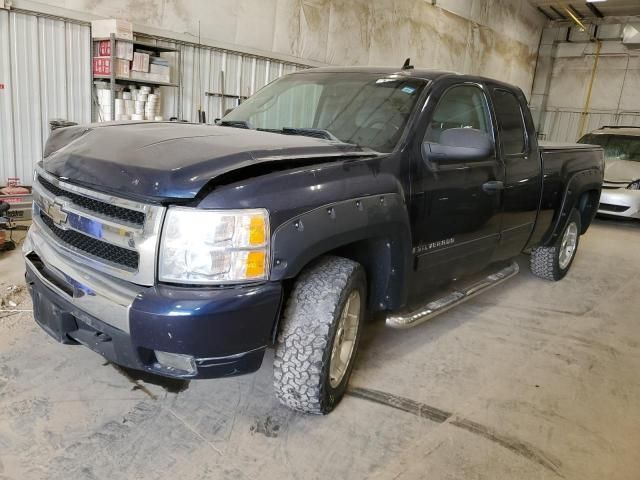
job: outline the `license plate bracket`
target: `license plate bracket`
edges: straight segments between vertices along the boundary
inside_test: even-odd
[[[69,337],[69,333],[78,330],[78,325],[74,316],[46,298],[37,291],[33,291],[32,295],[34,311],[34,317],[37,323],[51,336],[59,342],[65,344],[77,344],[78,342]]]

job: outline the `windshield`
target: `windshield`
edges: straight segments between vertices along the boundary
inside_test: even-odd
[[[579,140],[579,143],[599,145],[603,147],[605,160],[622,160],[640,162],[640,136],[628,136],[600,134],[587,134]]]
[[[224,117],[219,123],[230,126],[238,126],[289,134],[308,135],[337,140],[382,152],[389,152],[393,150],[401,135],[419,96],[426,84],[426,80],[367,73],[319,73],[309,72],[282,77],[262,89]]]

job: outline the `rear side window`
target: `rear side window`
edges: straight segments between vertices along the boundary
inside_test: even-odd
[[[525,151],[525,128],[520,103],[514,94],[505,90],[494,90],[494,105],[498,123],[499,133],[502,150],[504,155],[520,154]]]

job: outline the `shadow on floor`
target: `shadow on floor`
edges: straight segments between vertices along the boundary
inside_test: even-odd
[[[131,369],[114,364],[107,361],[104,365],[110,365],[119,373],[129,380],[133,385],[132,390],[140,390],[155,400],[157,396],[151,392],[144,384],[149,384],[158,386],[162,388],[167,392],[176,394],[184,391],[189,387],[190,381],[165,377],[146,372]]]

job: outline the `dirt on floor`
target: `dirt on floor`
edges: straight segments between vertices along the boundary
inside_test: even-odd
[[[165,380],[118,368],[84,347],[57,344],[36,325],[20,275],[12,286],[7,268],[22,267],[19,252],[0,258],[1,297],[0,316],[0,479],[300,479],[515,479],[638,480],[640,469],[640,378],[640,327],[638,322],[640,271],[640,224],[598,221],[582,239],[572,270],[562,282],[552,283],[535,278],[528,272],[527,257],[520,258],[521,274],[501,286],[412,330],[388,330],[380,320],[367,325],[349,392],[337,409],[327,417],[300,415],[279,405],[272,392],[272,352],[267,353],[262,367],[256,374],[226,379],[186,382]]]

